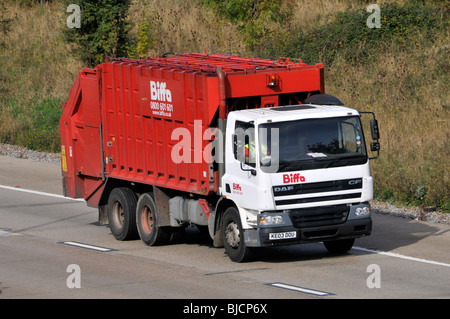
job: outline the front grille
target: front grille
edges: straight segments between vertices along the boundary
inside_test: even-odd
[[[324,192],[329,192],[347,190],[358,189],[362,187],[362,178],[357,178],[355,179],[351,179],[331,181],[321,182],[290,185],[274,186],[273,189],[275,197],[280,196],[298,195],[315,193]]]
[[[329,206],[313,208],[307,208],[291,210],[290,214],[291,216],[294,227],[299,228],[315,227],[336,225],[344,223],[347,219],[349,213],[350,207],[346,205],[332,205],[334,206]]]
[[[345,199],[361,198],[361,193],[353,193],[351,194],[333,195],[329,196],[315,197],[297,199],[283,200],[276,200],[275,203],[277,206],[281,205],[285,205],[300,204],[317,202],[322,201],[340,200]]]
[[[356,178],[354,179],[349,179],[332,181],[309,183],[305,183],[286,185],[274,186],[273,190],[275,202],[278,210],[286,206],[291,205],[305,204],[319,202],[343,200],[350,200],[351,202],[355,202],[362,197],[362,178]],[[334,194],[331,192],[339,192],[338,194]],[[311,194],[317,194],[312,196]]]

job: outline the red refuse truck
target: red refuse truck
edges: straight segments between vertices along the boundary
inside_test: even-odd
[[[85,199],[89,206],[98,208],[100,224],[108,224],[114,237],[120,241],[139,237],[149,246],[168,243],[176,231],[188,226],[196,225],[211,236],[214,246],[223,247],[232,261],[240,262],[248,259],[255,247],[321,242],[332,252],[344,252],[351,248],[355,238],[371,234],[370,200],[373,196],[373,182],[369,169],[370,155],[379,153],[378,126],[374,114],[370,120],[372,141],[367,148],[363,132],[360,112],[344,106],[338,98],[325,94],[323,64],[307,65],[300,60],[281,58],[277,61],[216,54],[190,53],[151,58],[125,59],[114,58],[93,68],[84,68],[77,76],[60,119],[63,186],[65,196]]]

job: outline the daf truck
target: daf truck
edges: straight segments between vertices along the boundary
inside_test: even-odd
[[[135,59],[110,59],[94,68],[84,68],[77,76],[60,119],[63,186],[65,196],[85,199],[89,206],[98,208],[100,224],[108,224],[117,241],[138,238],[150,246],[167,244],[178,231],[192,225],[209,234],[215,247],[223,247],[231,260],[237,262],[249,261],[255,248],[321,242],[332,252],[345,252],[352,248],[355,238],[370,235],[372,227],[370,203],[373,197],[373,181],[369,167],[370,160],[380,154],[378,125],[373,113],[365,114],[343,104],[338,98],[325,93],[323,64],[308,65],[299,60],[281,58],[276,61],[218,54],[190,53],[159,57]]]

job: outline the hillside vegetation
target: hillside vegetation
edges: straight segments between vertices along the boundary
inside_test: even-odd
[[[61,112],[61,104],[65,102],[76,75],[82,67],[100,62],[107,54],[133,57],[161,55],[167,52],[199,52],[220,53],[277,59],[281,56],[301,59],[308,64],[324,63],[326,92],[340,98],[346,105],[362,111],[374,111],[378,117],[381,133],[381,157],[371,162],[377,199],[406,204],[437,207],[445,211],[450,210],[449,191],[450,120],[449,81],[449,1],[425,0],[375,1],[381,8],[381,28],[368,28],[366,22],[371,12],[365,10],[372,1],[340,0],[228,0],[191,0],[97,1],[112,4],[101,15],[98,8],[92,7],[83,18],[103,19],[92,37],[89,33],[82,39],[69,32],[66,24],[68,3],[85,3],[90,1],[58,1],[4,0],[0,6],[0,142],[25,146],[32,149],[54,152],[59,151],[59,131],[58,122]],[[125,19],[120,26],[105,18],[119,2]]]

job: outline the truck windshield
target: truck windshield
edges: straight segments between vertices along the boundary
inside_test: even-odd
[[[348,116],[335,118],[299,120],[283,122],[267,123],[259,126],[259,145],[261,169],[267,172],[282,172],[362,164],[367,161],[367,156],[363,133],[359,116]]]

